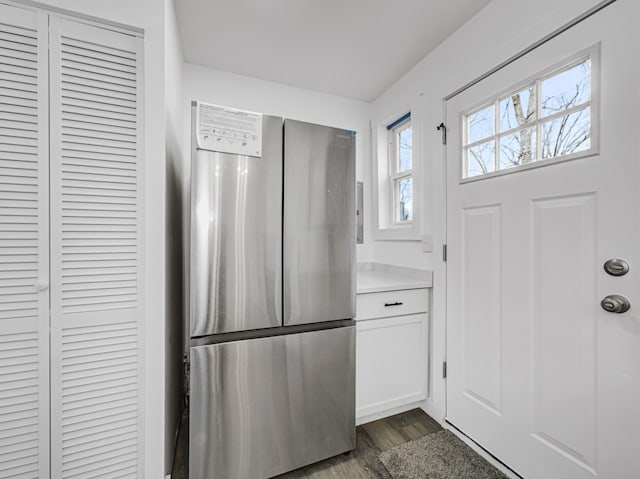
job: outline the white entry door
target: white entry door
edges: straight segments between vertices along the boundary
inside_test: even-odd
[[[447,238],[448,242],[447,285],[447,420],[523,476],[532,479],[577,478],[640,479],[640,37],[636,19],[640,18],[640,1],[620,0],[447,102]],[[605,312],[600,302],[610,294],[628,298],[632,308],[624,313]],[[625,276],[612,276],[602,266],[610,258],[624,259],[631,269]]]

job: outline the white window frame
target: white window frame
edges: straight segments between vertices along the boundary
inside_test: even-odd
[[[546,166],[599,154],[600,102],[600,44],[596,44],[526,79],[494,96],[479,103],[462,114],[460,119],[463,133],[461,137],[462,141],[462,153],[459,184],[467,183]],[[499,108],[495,108],[496,104],[513,94],[521,91],[531,86],[535,86],[536,102],[536,119],[527,127],[536,130],[536,156],[540,155],[541,139],[540,128],[542,124],[575,112],[590,108],[590,148],[582,151],[561,156],[545,159],[541,159],[525,164],[470,177],[465,177],[468,168],[468,148],[493,140],[496,146],[496,162],[499,162],[499,137],[504,137],[524,128],[516,127],[499,133]],[[540,86],[543,81],[576,65],[588,59],[591,59],[591,97],[589,101],[563,111],[541,117],[541,103]],[[495,117],[494,134],[472,143],[468,143],[468,117],[474,113],[493,105],[497,113]]]
[[[394,225],[409,225],[413,223],[414,214],[413,207],[415,203],[413,171],[414,161],[413,140],[411,150],[411,169],[400,171],[399,166],[400,159],[399,154],[400,147],[399,142],[399,136],[402,131],[408,128],[412,128],[412,138],[413,136],[413,126],[410,114],[407,118],[403,119],[388,130],[388,141],[389,145],[387,157],[388,157],[388,165],[389,189],[390,193],[389,198],[391,202],[390,208],[391,214],[390,216]],[[400,220],[400,209],[399,186],[401,179],[411,179],[412,183],[412,207],[410,220]]]
[[[424,235],[422,231],[424,221],[423,214],[428,208],[423,208],[423,200],[429,195],[423,190],[422,139],[422,97],[417,95],[408,101],[391,105],[371,120],[372,150],[371,160],[372,182],[372,205],[371,210],[373,218],[372,238],[376,241],[421,241],[429,237]],[[410,111],[412,130],[412,222],[395,222],[394,203],[390,164],[389,131],[387,127],[408,113]]]

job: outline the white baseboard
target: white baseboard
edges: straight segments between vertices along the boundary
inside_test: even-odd
[[[380,419],[404,412],[414,409],[419,408],[422,402],[421,400],[417,402],[412,402],[412,403],[388,408],[381,411],[356,417],[356,425],[365,424]]]

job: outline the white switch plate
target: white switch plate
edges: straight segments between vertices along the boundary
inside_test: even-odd
[[[426,235],[422,235],[421,237],[421,241],[422,247],[423,252],[432,252],[433,250],[433,241],[431,233]]]

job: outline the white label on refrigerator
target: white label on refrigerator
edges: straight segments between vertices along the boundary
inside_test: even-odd
[[[197,121],[196,123],[198,148],[226,153],[260,157],[262,146],[262,114],[225,107],[203,103],[198,103]]]

